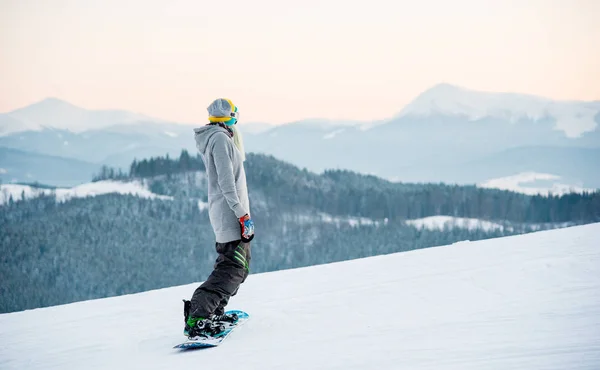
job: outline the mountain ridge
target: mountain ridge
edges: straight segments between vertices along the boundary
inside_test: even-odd
[[[3,147],[0,146],[0,181],[5,182],[15,182],[19,183],[30,182],[36,182],[49,185],[58,186],[70,186],[90,180],[94,174],[100,170],[101,165],[77,159],[44,154]]]
[[[467,177],[464,173],[474,159],[491,158],[514,148],[545,146],[555,147],[554,153],[546,157],[540,151],[532,150],[530,156],[537,156],[534,160],[526,159],[535,165],[518,171],[549,173],[559,177],[572,178],[574,186],[600,188],[600,172],[593,163],[585,167],[578,163],[573,166],[560,167],[551,162],[565,146],[576,147],[600,148],[600,109],[595,113],[586,108],[585,115],[577,118],[578,109],[572,110],[567,102],[567,111],[557,111],[561,119],[573,113],[575,118],[566,120],[575,130],[582,119],[597,126],[593,131],[587,131],[576,137],[571,137],[562,130],[557,129],[556,117],[544,114],[543,104],[549,99],[525,96],[525,100],[534,99],[533,109],[524,109],[521,116],[513,116],[510,109],[495,111],[497,101],[493,99],[489,117],[485,104],[477,107],[478,100],[469,101],[466,109],[471,109],[475,103],[475,113],[487,113],[474,118],[467,115],[453,115],[435,114],[427,116],[406,114],[371,123],[314,119],[302,120],[275,126],[255,124],[254,128],[240,121],[239,127],[246,137],[245,144],[247,152],[270,154],[299,166],[318,172],[332,168],[346,169],[393,179],[408,179],[413,182],[441,181],[450,183],[481,182],[518,173],[506,173],[506,169],[513,165],[514,157],[482,164],[478,174],[474,167]],[[78,132],[61,129],[19,132],[0,137],[0,146],[58,156],[80,159],[90,162],[126,168],[132,160],[165,154],[178,155],[181,149],[195,152],[192,125],[182,125],[168,122],[136,121],[127,124],[104,120],[105,126]],[[449,96],[449,102],[463,99],[461,93],[471,97],[472,91],[450,85],[442,85],[432,90],[434,95]],[[476,93],[487,104],[489,95]],[[505,93],[512,99],[520,94]],[[12,121],[10,130],[20,125]],[[459,168],[455,175],[450,168]],[[493,97],[505,95],[489,93]],[[441,166],[448,167],[439,172]]]
[[[312,117],[303,118],[277,124],[257,123],[260,127],[257,131],[269,130],[284,125],[306,124],[327,127],[335,126],[354,127],[378,125],[406,116],[419,116],[436,114],[463,115],[472,120],[493,116],[509,119],[513,121],[523,118],[530,118],[536,120],[546,118],[552,109],[553,104],[564,110],[570,106],[581,106],[573,111],[561,111],[557,113],[561,118],[584,115],[583,122],[576,117],[567,122],[558,125],[557,129],[564,131],[569,137],[579,137],[582,133],[593,131],[600,123],[600,100],[585,101],[553,99],[526,93],[479,91],[448,83],[439,83],[420,93],[397,113],[390,112],[390,118],[371,122],[367,121],[337,120],[328,118]],[[48,97],[42,100],[9,112],[3,113],[28,123],[46,127],[69,129],[78,132],[105,127],[101,125],[92,127],[69,127],[62,124],[41,124],[40,119],[31,118],[32,111],[41,110],[46,114],[52,111],[65,112],[74,117],[94,113],[99,114],[114,115],[122,120],[112,124],[140,121],[149,121],[163,123],[173,123],[166,120],[153,118],[146,115],[121,109],[99,109],[95,110],[82,108],[57,97]],[[506,109],[497,108],[503,104],[509,105]],[[441,102],[443,107],[434,106]],[[568,127],[574,124],[582,127]],[[516,110],[518,114],[508,114]],[[455,109],[440,109],[445,107]]]
[[[104,127],[111,124],[124,123],[129,123],[139,121],[153,121],[162,122],[162,120],[154,119],[144,115],[123,110],[93,110],[82,108],[64,100],[54,97],[50,97],[27,106],[12,111],[4,114],[17,119],[39,130],[43,128],[65,129],[74,132],[81,132]]]
[[[508,120],[513,123],[517,122],[521,119],[530,119],[535,121],[547,118],[551,118],[556,121],[555,128],[564,132],[569,137],[578,137],[584,133],[596,130],[598,126],[596,118],[600,111],[600,102],[592,101],[556,100],[533,95],[503,92],[485,92],[473,90],[449,84],[438,84],[423,92],[404,108],[397,116],[399,118],[407,116],[424,116],[439,115],[462,116],[474,121],[487,117],[496,117]]]

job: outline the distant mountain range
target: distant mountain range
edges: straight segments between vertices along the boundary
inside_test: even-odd
[[[17,132],[27,130],[42,130],[46,128],[68,130],[72,132],[82,132],[105,127],[116,124],[150,121],[158,121],[146,116],[121,110],[89,110],[81,108],[56,98],[49,98],[26,107],[12,111],[3,115],[12,121],[11,126],[3,126],[0,133],[4,134],[12,132]]]
[[[476,121],[486,118],[493,118],[514,123],[526,121],[551,121],[553,129],[564,132],[568,137],[577,137],[586,132],[594,131],[599,121],[600,113],[600,101],[591,102],[571,101],[558,101],[531,95],[508,93],[498,93],[474,91],[447,84],[440,84],[425,92],[404,108],[398,117],[426,117],[441,116],[462,117],[471,121]]]
[[[268,154],[318,172],[331,168],[349,169],[398,181],[423,182],[481,183],[494,178],[532,172],[553,175],[563,183],[579,187],[600,188],[600,102],[556,101],[534,96],[506,93],[477,92],[442,83],[426,91],[388,120],[373,122],[355,122],[314,119],[279,125],[271,125],[262,123],[240,124],[248,151]],[[4,155],[0,156],[0,176],[3,181],[27,181],[48,179],[34,162],[42,155],[78,160],[98,169],[102,164],[126,168],[132,160],[167,154],[177,156],[183,148],[195,153],[192,126],[174,123],[120,110],[100,111],[86,110],[57,99],[48,99],[30,106],[0,115],[0,146],[21,151],[18,167]],[[65,186],[84,182],[90,179],[65,174],[58,183],[55,178],[51,184]],[[31,153],[30,162],[25,161],[24,152]],[[51,172],[54,165],[47,165],[43,169]]]

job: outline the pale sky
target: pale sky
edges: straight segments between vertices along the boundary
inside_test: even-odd
[[[56,97],[88,109],[120,108],[174,121],[195,122],[206,120],[206,107],[216,97],[227,97],[239,106],[242,121],[280,123],[315,117],[334,119],[373,120],[387,118],[397,113],[422,91],[442,81],[477,90],[528,93],[556,99],[600,100],[600,0],[385,0],[250,0],[0,0],[0,112],[6,112],[49,97]]]

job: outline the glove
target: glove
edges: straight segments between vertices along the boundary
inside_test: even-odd
[[[251,241],[253,239],[254,235],[254,224],[252,220],[248,214],[246,214],[246,215],[238,219],[241,225],[241,237],[243,242],[247,243]]]

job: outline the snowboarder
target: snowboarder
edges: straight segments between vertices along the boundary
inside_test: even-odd
[[[249,266],[251,258],[250,243],[254,236],[254,224],[250,216],[249,202],[244,167],[245,154],[241,134],[235,126],[239,118],[238,108],[228,99],[217,99],[208,106],[209,123],[203,127],[194,129],[197,146],[205,164],[208,181],[209,218],[216,237],[216,248],[218,255],[213,271],[205,282],[195,290],[190,301],[184,300],[185,335],[191,338],[196,337],[218,336],[223,333],[227,325],[235,324],[238,319],[235,314],[229,316],[224,310],[230,297],[236,294],[240,285],[245,281],[249,273]]]

